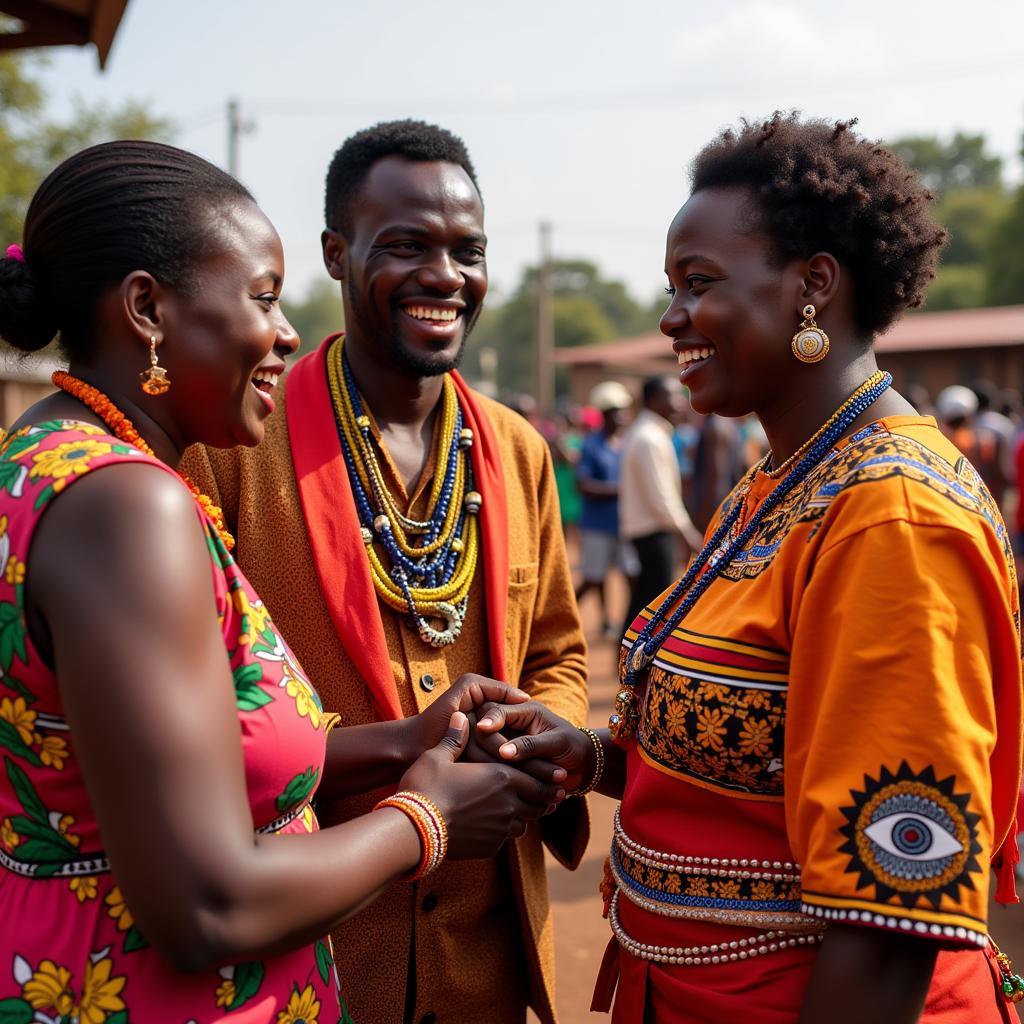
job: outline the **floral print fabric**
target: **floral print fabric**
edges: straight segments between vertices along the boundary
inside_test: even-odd
[[[49,503],[84,474],[112,464],[143,460],[172,471],[98,428],[80,423],[53,421],[29,427],[7,437],[0,448],[0,922],[0,1020],[5,1024],[144,1024],[237,1021],[249,1024],[343,1024],[350,1021],[340,997],[327,938],[286,954],[189,975],[179,973],[145,941],[110,869],[74,753],[74,738],[63,716],[56,677],[40,658],[27,631],[23,606],[27,556],[35,527]],[[259,832],[310,833],[318,828],[309,800],[321,777],[329,718],[257,596],[204,516],[219,619],[233,679],[242,737],[247,787],[254,822]]]

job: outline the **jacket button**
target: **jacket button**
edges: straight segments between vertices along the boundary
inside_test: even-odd
[[[430,893],[423,898],[421,906],[424,913],[429,913],[437,907],[439,901],[438,896],[434,893]]]
[[[432,1012],[428,1012],[420,1019],[420,1024],[436,1024],[437,1018],[436,1013]]]
[[[435,680],[432,674],[428,673],[424,673],[420,678],[419,682],[422,689],[427,692],[433,691],[435,687]]]

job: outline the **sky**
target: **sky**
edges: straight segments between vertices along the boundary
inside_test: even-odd
[[[246,0],[130,0],[105,71],[100,74],[94,49],[56,48],[42,74],[55,117],[70,117],[75,96],[114,105],[132,98],[178,123],[177,144],[226,165],[228,100],[234,97],[251,129],[241,140],[239,174],[281,233],[288,265],[284,297],[301,298],[310,283],[324,274],[319,249],[324,175],[332,154],[349,134],[381,120],[415,116],[461,134],[475,163],[485,202],[492,295],[508,294],[539,251],[539,221],[551,222],[554,256],[591,259],[646,303],[663,287],[664,232],[688,193],[687,168],[695,154],[725,126],[792,107],[828,119],[857,117],[863,134],[882,139],[917,134],[984,133],[993,152],[1005,157],[1009,180],[1021,180],[1019,153],[1024,128],[1024,4],[1005,0],[716,0],[698,5],[684,0],[482,0],[460,5],[422,0]]]

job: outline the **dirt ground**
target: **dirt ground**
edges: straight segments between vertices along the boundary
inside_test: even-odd
[[[557,974],[557,1001],[560,1024],[598,1024],[610,1018],[589,1012],[594,981],[610,934],[609,926],[601,917],[601,901],[598,891],[603,862],[608,853],[612,831],[613,801],[599,796],[591,798],[592,834],[586,857],[577,872],[567,872],[550,859],[548,873],[554,920]],[[596,594],[584,599],[582,611],[590,647],[590,726],[606,726],[615,690],[616,645],[600,636]],[[991,930],[1005,952],[1010,955],[1018,972],[1024,974],[1024,910],[1023,906],[1008,908],[993,906],[990,922]],[[613,609],[625,608],[624,586],[616,579],[610,593]],[[528,1024],[536,1024],[536,1019],[531,1013]],[[1024,898],[1024,884],[1018,884]]]

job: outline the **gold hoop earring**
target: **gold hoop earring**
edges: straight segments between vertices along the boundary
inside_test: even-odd
[[[828,335],[815,321],[816,307],[812,304],[806,304],[802,312],[804,318],[799,331],[793,336],[791,345],[794,356],[802,362],[810,364],[816,363],[825,358],[828,353],[830,345]]]
[[[171,382],[167,375],[167,370],[159,365],[156,352],[157,340],[155,335],[150,336],[150,367],[139,375],[142,389],[146,394],[155,396],[164,394],[171,388]]]

